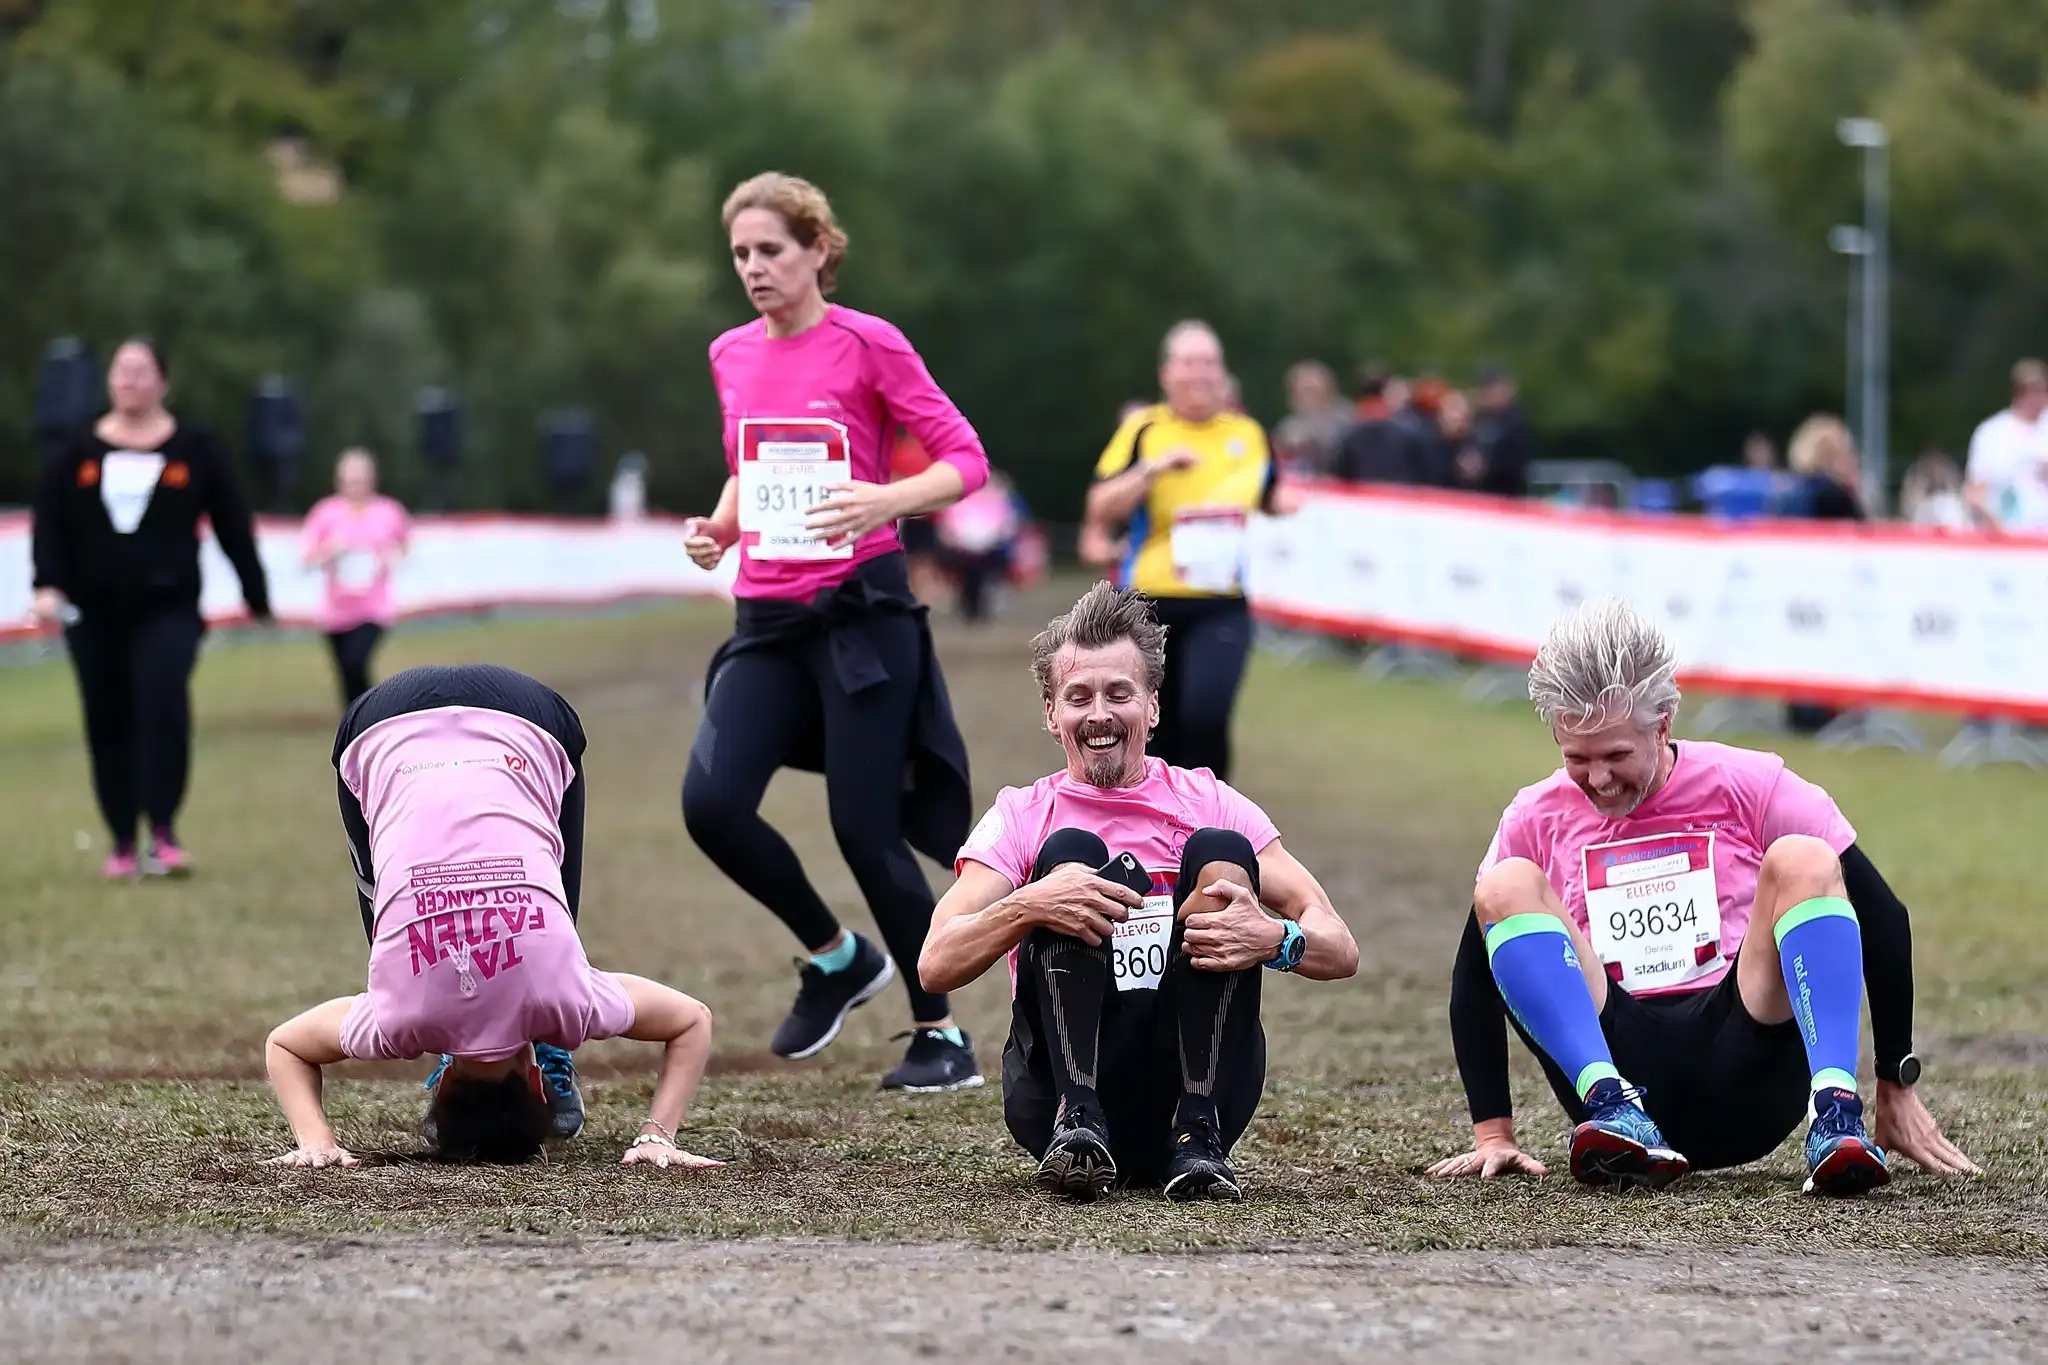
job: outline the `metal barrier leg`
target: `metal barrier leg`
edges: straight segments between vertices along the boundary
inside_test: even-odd
[[[1387,645],[1369,655],[1359,667],[1364,676],[1377,680],[1403,680],[1448,681],[1455,679],[1459,672],[1454,656],[1436,650],[1397,645]]]
[[[1528,700],[1528,670],[1498,666],[1482,665],[1472,672],[1461,689],[1467,699],[1484,704],[1496,704]]]
[[[1723,698],[1704,703],[1686,728],[1692,735],[1703,738],[1725,733],[1742,734],[1777,734],[1785,730],[1783,705],[1750,698]]]
[[[1919,731],[1903,713],[1878,709],[1846,712],[1828,723],[1816,735],[1817,742],[1828,747],[1850,749],[1889,747],[1908,752],[1921,752],[1926,744]]]
[[[1975,767],[1986,763],[2005,762],[2019,763],[2032,768],[2048,767],[2048,745],[2026,733],[2022,727],[2010,722],[1970,722],[1939,753],[1939,762],[1945,767]]]

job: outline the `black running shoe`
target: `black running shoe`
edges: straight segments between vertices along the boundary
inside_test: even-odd
[[[1085,1102],[1070,1109],[1063,1099],[1055,1121],[1053,1137],[1039,1165],[1036,1180],[1041,1188],[1077,1202],[1092,1202],[1107,1194],[1118,1177],[1108,1144],[1106,1121],[1097,1106]]]
[[[1242,1192],[1236,1176],[1226,1161],[1215,1117],[1212,1113],[1203,1112],[1176,1126],[1164,1189],[1168,1197],[1175,1202],[1192,1202],[1200,1200],[1241,1201]]]
[[[854,934],[857,950],[854,962],[841,971],[827,973],[814,963],[799,959],[800,989],[789,1014],[777,1029],[770,1048],[778,1056],[795,1059],[810,1057],[828,1045],[839,1033],[849,1012],[881,992],[893,977],[896,969],[890,958],[862,936]]]
[[[543,1079],[543,1090],[552,1114],[551,1136],[557,1140],[569,1140],[579,1134],[584,1122],[584,1105],[570,1051],[551,1045],[536,1043],[533,1046],[537,1064]]]
[[[962,1043],[956,1044],[939,1029],[919,1027],[894,1038],[910,1037],[905,1060],[885,1075],[880,1088],[915,1093],[932,1093],[981,1087],[984,1083],[971,1048],[971,1038],[962,1031]]]

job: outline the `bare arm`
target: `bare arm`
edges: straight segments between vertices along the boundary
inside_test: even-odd
[[[689,518],[683,528],[685,553],[701,568],[708,570],[716,568],[726,552],[739,539],[738,510],[738,486],[736,477],[728,476],[712,516]]]
[[[1277,840],[1272,841],[1258,854],[1262,904],[1273,913],[1297,922],[1305,938],[1303,961],[1293,974],[1315,980],[1341,980],[1355,975],[1359,965],[1359,951],[1347,924],[1331,907],[1330,898],[1310,872]]]
[[[266,1068],[281,1108],[293,1130],[296,1150],[273,1160],[273,1164],[301,1166],[357,1165],[359,1160],[339,1144],[325,1114],[322,1099],[322,1067],[345,1059],[341,1043],[341,1028],[356,996],[329,1000],[275,1027],[266,1043]]]
[[[624,1036],[633,1040],[664,1043],[665,1049],[648,1121],[641,1126],[641,1133],[659,1138],[659,1142],[640,1143],[628,1148],[620,1164],[646,1163],[662,1166],[710,1167],[724,1164],[675,1147],[674,1136],[684,1118],[709,1061],[712,1036],[712,1017],[707,1007],[692,997],[660,983],[630,974],[614,973],[634,1004],[634,1020]]]
[[[1043,926],[1096,945],[1106,941],[1131,906],[1142,904],[1141,896],[1075,863],[1056,870],[1041,880],[1013,890],[1007,877],[982,863],[967,858],[953,887],[938,902],[919,962],[919,977],[926,990],[936,993],[957,990],[976,979],[1036,927]]]

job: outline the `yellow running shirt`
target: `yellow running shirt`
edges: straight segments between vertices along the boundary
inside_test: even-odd
[[[1116,432],[1094,469],[1098,481],[1128,470],[1136,458],[1158,459],[1179,448],[1193,452],[1199,461],[1191,467],[1157,474],[1128,527],[1131,549],[1122,566],[1121,584],[1155,597],[1241,596],[1244,531],[1251,513],[1261,506],[1272,485],[1273,463],[1266,435],[1256,420],[1228,411],[1201,423],[1181,419],[1162,403],[1135,412]]]

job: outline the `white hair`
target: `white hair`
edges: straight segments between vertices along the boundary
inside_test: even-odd
[[[1193,335],[1205,336],[1215,343],[1220,356],[1224,350],[1220,337],[1211,325],[1199,319],[1187,319],[1175,323],[1167,332],[1162,341],[1160,351],[1160,363],[1163,367],[1171,357],[1174,347],[1185,337]]]
[[[1626,714],[1647,730],[1662,718],[1675,717],[1680,703],[1673,647],[1658,627],[1620,598],[1584,602],[1556,619],[1529,669],[1528,694],[1538,714],[1550,728],[1578,734],[1599,728]]]

